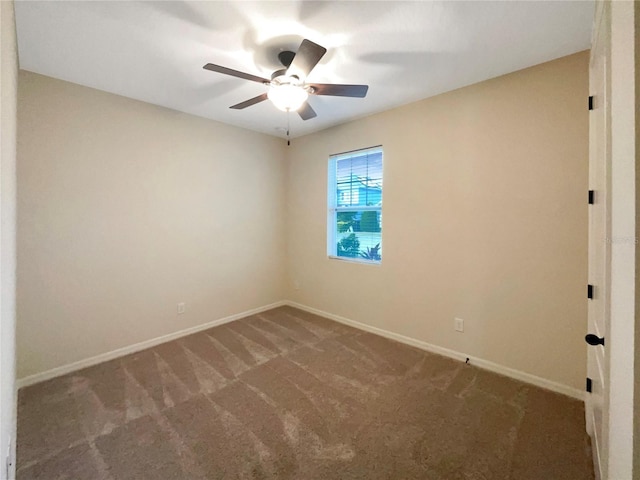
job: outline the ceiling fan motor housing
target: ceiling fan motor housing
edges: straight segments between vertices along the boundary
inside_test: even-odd
[[[283,77],[286,75],[287,69],[279,69],[281,70],[277,70],[271,75],[271,79],[272,83],[274,81],[278,78]]]

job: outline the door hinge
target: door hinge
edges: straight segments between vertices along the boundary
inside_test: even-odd
[[[590,205],[594,204],[594,200],[595,194],[594,190],[589,190],[588,193],[588,202]]]
[[[594,105],[593,102],[594,98],[593,96],[589,96],[588,99],[588,108],[589,110],[593,110],[594,109]]]
[[[587,289],[588,299],[593,299],[594,286],[589,284]]]
[[[588,377],[586,379],[586,390],[588,393],[592,393],[592,379]]]

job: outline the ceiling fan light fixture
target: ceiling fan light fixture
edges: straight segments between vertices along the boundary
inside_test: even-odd
[[[297,111],[308,98],[308,92],[303,86],[287,83],[282,84],[272,83],[269,89],[267,96],[277,108],[283,111]]]

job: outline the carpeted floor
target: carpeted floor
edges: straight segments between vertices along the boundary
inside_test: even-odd
[[[21,390],[19,394],[18,429],[18,479],[154,479],[324,479],[561,480],[593,479],[591,456],[581,402],[379,337],[286,306],[256,315]]]

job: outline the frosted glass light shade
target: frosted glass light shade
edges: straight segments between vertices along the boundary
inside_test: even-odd
[[[284,111],[297,111],[308,98],[308,92],[302,87],[289,84],[283,84],[281,85],[271,85],[268,92],[268,97],[277,108]]]

